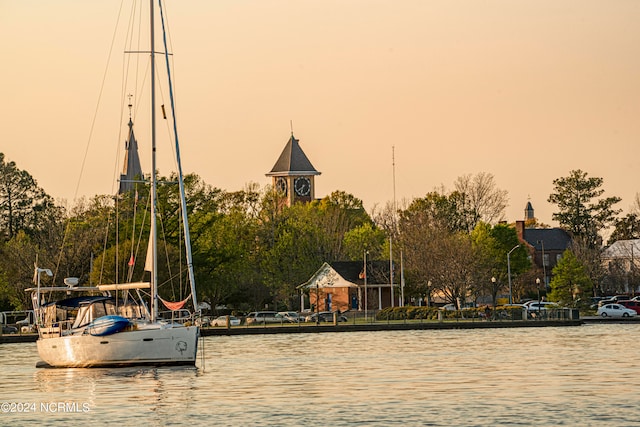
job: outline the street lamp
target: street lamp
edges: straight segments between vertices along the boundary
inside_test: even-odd
[[[540,315],[541,303],[540,284],[541,282],[539,278],[536,278],[537,289],[538,295],[538,311],[537,316],[539,319]]]
[[[511,277],[510,258],[510,254],[516,249],[520,247],[520,244],[519,244],[513,248],[507,253],[508,269],[508,275],[509,295],[509,304],[512,304],[512,292]]]
[[[368,252],[366,249],[364,252],[364,265],[363,269],[364,279],[364,301],[365,319],[365,323],[367,323],[367,311],[368,307],[367,302],[367,256]]]
[[[497,294],[496,287],[496,280],[497,280],[493,275],[491,278],[492,286],[491,290],[493,297],[493,301],[492,301],[494,309],[496,305],[496,300],[495,295]]]
[[[494,275],[491,278],[492,286],[491,290],[492,294],[492,303],[494,312],[495,312],[496,306],[496,294],[497,296],[496,283],[497,280]],[[489,320],[489,316],[488,313],[484,313],[487,315],[487,320]]]
[[[547,282],[546,269],[545,253],[544,248],[544,241],[542,240],[538,240],[537,243],[541,244],[542,254],[543,277],[543,279],[545,286],[545,291],[546,289]]]
[[[316,325],[319,325],[320,320],[319,313],[319,282],[320,281],[316,280]]]

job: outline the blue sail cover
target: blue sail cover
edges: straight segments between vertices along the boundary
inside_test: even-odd
[[[107,315],[96,319],[88,325],[86,330],[93,336],[104,336],[113,334],[121,331],[129,325],[129,320],[121,316],[113,315]]]

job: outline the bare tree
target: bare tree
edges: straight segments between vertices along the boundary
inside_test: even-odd
[[[459,216],[455,200],[450,197],[435,193],[430,193],[425,198],[417,199],[406,209],[400,212],[399,220],[400,244],[403,249],[406,275],[409,280],[407,292],[412,296],[426,297],[428,302],[433,293],[439,293],[448,301],[456,303],[465,300],[469,294],[475,275],[476,263],[470,236],[457,226]]]
[[[491,224],[494,224],[504,219],[505,211],[508,201],[508,191],[497,188],[492,173],[481,172],[475,175],[468,174],[458,177],[454,184],[455,189],[463,196],[464,211],[468,217],[467,222],[469,232],[474,229],[476,224],[481,221]]]

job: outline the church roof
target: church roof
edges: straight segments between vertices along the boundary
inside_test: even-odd
[[[138,150],[138,145],[134,134],[132,121],[131,118],[128,125],[129,127],[129,135],[127,141],[125,141],[125,155],[123,172],[120,176],[120,181],[118,194],[121,194],[131,190],[134,188],[134,179],[138,178],[139,180],[143,175]]]
[[[296,139],[292,133],[280,156],[270,172],[266,176],[306,175],[321,175],[313,166],[299,145],[299,140]]]

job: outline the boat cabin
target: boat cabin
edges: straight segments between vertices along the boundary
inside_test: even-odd
[[[141,319],[145,317],[146,308],[132,300],[123,301],[115,298],[106,293],[106,295],[92,295],[76,296],[50,302],[41,306],[42,317],[40,331],[41,337],[58,336],[76,332],[84,332],[84,328],[98,318],[109,315],[117,315],[129,319]]]

